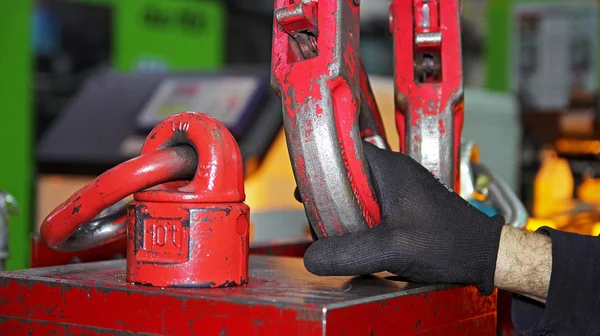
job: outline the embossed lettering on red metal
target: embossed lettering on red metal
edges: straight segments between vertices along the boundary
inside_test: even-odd
[[[390,23],[394,41],[395,67],[395,89],[396,121],[400,139],[400,148],[435,174],[447,185],[459,193],[459,166],[460,138],[462,130],[464,114],[463,105],[463,85],[460,31],[460,0],[444,0],[442,7],[439,0],[414,0],[410,1],[394,1],[390,7]]]
[[[372,184],[369,178],[369,168],[363,153],[359,122],[361,94],[360,85],[359,7],[347,0],[303,1],[276,0],[272,57],[272,86],[281,98],[284,112],[284,123],[292,166],[309,221],[318,237],[337,235],[364,230],[377,225],[380,220],[380,210]],[[314,36],[318,50],[309,58],[305,57],[306,36]]]
[[[249,208],[244,203],[243,167],[240,150],[230,132],[215,119],[199,113],[187,112],[171,116],[160,123],[149,135],[139,157],[113,168],[79,191],[50,214],[41,226],[41,239],[51,248],[58,249],[85,223],[92,219],[107,207],[133,193],[135,200],[128,205],[127,226],[127,280],[132,282],[160,286],[215,287],[240,285],[248,282],[248,238]]]
[[[184,113],[165,119],[150,134],[142,149],[142,155],[153,152],[165,147],[183,144],[192,146],[197,153],[197,169],[193,179],[188,183],[175,182],[163,184],[134,194],[135,200],[129,208],[128,225],[127,280],[137,283],[144,283],[156,286],[217,287],[242,285],[248,283],[249,208],[245,203],[243,165],[240,150],[234,138],[228,130],[214,118],[198,113]]]

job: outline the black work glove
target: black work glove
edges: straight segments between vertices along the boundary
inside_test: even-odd
[[[369,164],[382,212],[382,221],[377,227],[360,233],[320,239],[313,243],[304,256],[305,267],[313,274],[320,275],[358,276],[385,271],[395,274],[407,281],[425,284],[450,284],[475,285],[483,295],[492,294],[494,287],[494,276],[500,236],[505,220],[500,216],[489,217],[474,207],[444,185],[425,168],[405,154],[383,150],[365,141],[364,148],[366,157]]]

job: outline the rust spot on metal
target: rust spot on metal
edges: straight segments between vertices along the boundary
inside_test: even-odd
[[[82,206],[81,204],[76,206],[75,206],[72,211],[71,214],[75,214],[79,212]]]

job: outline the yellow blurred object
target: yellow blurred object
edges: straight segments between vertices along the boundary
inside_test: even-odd
[[[296,201],[294,197],[295,181],[287,149],[284,130],[281,130],[261,165],[259,169],[247,177],[245,183],[246,203],[250,206],[251,212],[256,213],[280,210],[303,210],[302,204]]]
[[[534,182],[534,195],[533,212],[534,218],[530,218],[526,228],[533,232],[543,225],[559,230],[587,235],[600,235],[600,213],[599,209],[600,203],[600,180],[589,177],[585,177],[580,185],[575,189],[574,179],[568,161],[558,157],[554,150],[543,150],[542,155],[542,164]],[[563,141],[560,148],[564,150],[565,146]],[[572,197],[576,190],[576,198]]]
[[[568,162],[564,159],[558,158],[553,151],[548,150],[543,153],[542,163],[534,182],[534,200],[533,213],[535,217],[549,217],[557,214],[564,213],[572,209],[574,204],[573,196],[574,188],[574,180]]]
[[[540,228],[545,226],[551,228],[556,229],[556,224],[554,220],[549,219],[529,218],[526,225],[526,229],[533,232]]]
[[[577,190],[577,197],[582,201],[588,203],[596,204],[600,204],[600,180],[589,177],[585,177]]]
[[[596,223],[593,227],[592,229],[592,233],[590,233],[594,236],[599,236],[600,234],[600,223]]]
[[[369,76],[374,95],[378,105],[384,126],[389,146],[394,151],[399,151],[399,138],[396,125],[394,99],[394,88],[393,81],[389,78],[385,77]]]

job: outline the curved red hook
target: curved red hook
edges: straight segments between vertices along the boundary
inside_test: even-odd
[[[81,189],[50,213],[42,224],[40,231],[42,241],[50,248],[56,250],[64,250],[66,241],[82,226],[92,220],[107,208],[132,194],[137,201],[222,203],[241,202],[245,199],[242,157],[238,146],[230,132],[215,119],[204,114],[192,112],[184,112],[169,117],[156,126],[146,140],[140,156],[123,163],[109,170]],[[107,236],[105,241],[86,243],[84,247],[89,248],[109,242],[119,237],[116,232]],[[125,216],[114,220],[115,223],[124,223]],[[190,183],[175,183],[184,179]]]
[[[62,245],[83,225],[96,217],[105,209],[134,193],[165,182],[185,179],[192,176],[196,167],[196,156],[192,148],[184,146],[167,148],[145,154],[125,162],[107,171],[78,191],[49,214],[41,225],[40,232],[41,238],[45,245],[54,250],[61,250]],[[126,218],[118,218],[117,222],[122,222]]]

